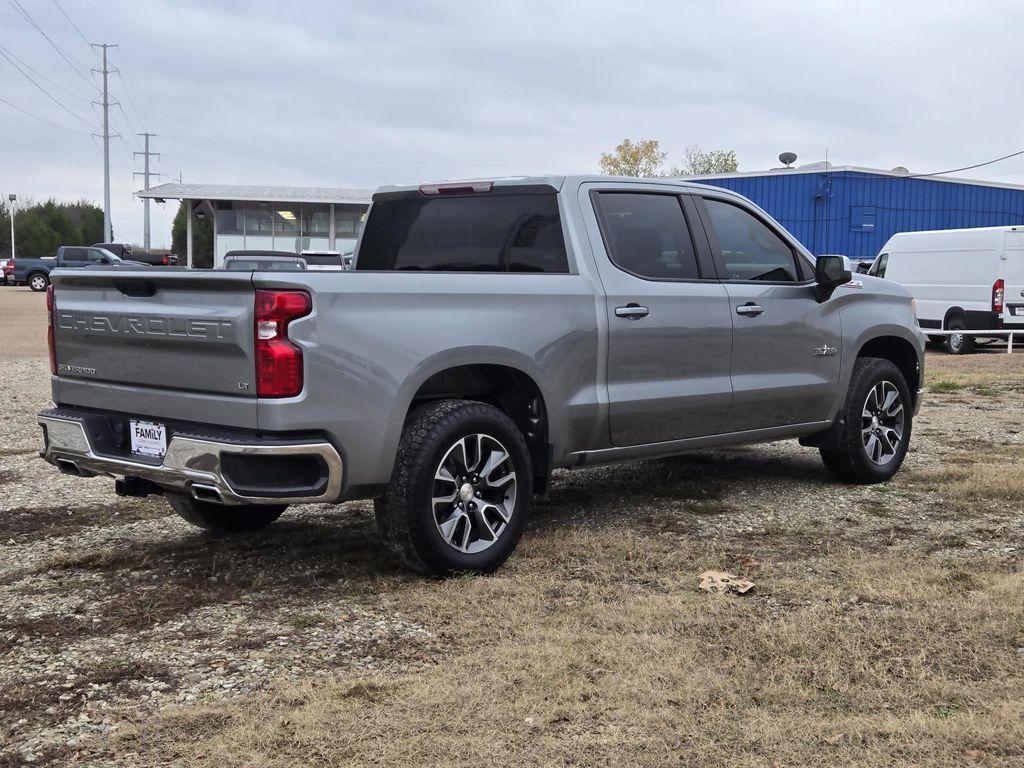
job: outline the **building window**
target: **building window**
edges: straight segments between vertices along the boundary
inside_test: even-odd
[[[873,232],[875,229],[875,207],[854,205],[850,210],[851,231],[868,232]]]
[[[245,235],[261,235],[272,236],[273,228],[273,221],[271,211],[265,207],[260,207],[253,205],[248,205],[245,210]]]

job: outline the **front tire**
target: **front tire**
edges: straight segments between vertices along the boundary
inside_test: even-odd
[[[946,337],[946,348],[949,353],[955,355],[970,354],[974,349],[974,337],[961,333],[952,333]],[[955,317],[948,322],[947,329],[951,331],[961,331],[966,330],[966,321],[960,317]]]
[[[285,510],[288,505],[224,505],[201,501],[179,494],[166,493],[165,497],[169,505],[178,515],[191,524],[203,529],[222,534],[244,533],[266,527],[278,519]]]
[[[405,566],[424,575],[445,576],[462,572],[490,573],[499,567],[515,549],[527,522],[532,502],[532,464],[522,433],[505,413],[489,405],[475,401],[448,400],[427,404],[411,415],[402,434],[389,489],[375,501],[376,522],[386,544]]]
[[[845,427],[834,446],[820,448],[820,453],[826,468],[846,482],[869,484],[887,481],[898,471],[906,456],[912,429],[912,402],[909,387],[900,369],[889,360],[877,358],[859,358],[855,362],[850,384],[841,415]]]
[[[49,284],[49,279],[46,274],[37,272],[28,276],[27,283],[30,289],[34,292],[45,292]]]

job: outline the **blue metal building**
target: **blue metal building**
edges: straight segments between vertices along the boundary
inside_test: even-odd
[[[814,254],[841,254],[854,258],[874,258],[890,236],[898,232],[1024,224],[1024,186],[940,176],[918,177],[903,171],[888,171],[851,166],[839,166],[818,163],[799,167],[694,177],[688,179],[733,190],[751,199],[781,223]]]

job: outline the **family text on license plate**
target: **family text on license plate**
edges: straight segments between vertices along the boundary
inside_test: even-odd
[[[164,425],[146,421],[130,420],[131,451],[136,454],[148,456],[163,457],[166,451],[166,429]]]

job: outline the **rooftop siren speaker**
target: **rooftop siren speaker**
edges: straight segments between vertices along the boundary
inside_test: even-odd
[[[779,161],[784,164],[787,168],[791,166],[797,159],[797,155],[792,152],[782,152],[778,157]]]

